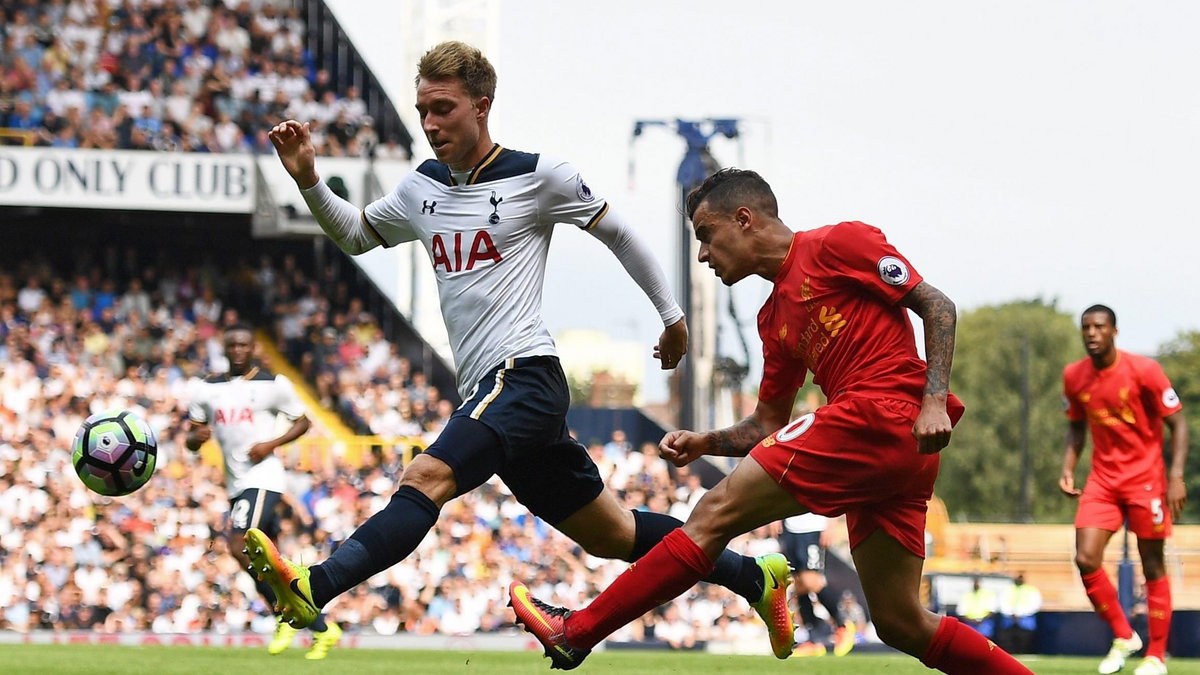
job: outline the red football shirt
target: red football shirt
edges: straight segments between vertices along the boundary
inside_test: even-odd
[[[1089,478],[1110,487],[1143,483],[1161,487],[1165,480],[1165,467],[1163,457],[1164,417],[1182,409],[1179,398],[1159,364],[1152,359],[1118,350],[1116,362],[1099,371],[1088,357],[1066,366],[1063,373],[1067,417],[1074,422],[1087,421],[1093,438],[1092,470]]]
[[[758,398],[767,402],[796,392],[803,384],[808,371],[813,371],[814,381],[831,401],[846,393],[884,396],[921,404],[926,380],[926,364],[918,355],[908,311],[897,303],[923,279],[908,261],[891,246],[879,229],[859,222],[846,222],[796,234],[769,296],[759,313],[758,324],[763,345],[764,369]]]

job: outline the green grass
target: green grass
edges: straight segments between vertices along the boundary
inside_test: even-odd
[[[291,675],[295,673],[350,673],[362,675],[373,673],[434,675],[444,673],[483,673],[503,675],[550,674],[549,661],[534,652],[439,651],[347,649],[333,652],[326,661],[304,661],[302,647],[273,658],[262,649],[203,647],[127,647],[99,645],[0,645],[0,672],[26,674],[86,673],[90,675],[141,673],[160,675],[200,673],[207,675]],[[898,655],[874,655],[852,654],[843,658],[826,657],[778,661],[768,656],[728,656],[693,653],[618,651],[594,653],[576,672],[633,675],[676,673],[703,674],[787,673],[809,675],[915,675],[932,673],[914,659]],[[1024,662],[1039,675],[1093,674],[1100,657],[1028,657]],[[1170,660],[1170,675],[1200,675],[1200,659]],[[1135,659],[1125,672],[1131,672]]]

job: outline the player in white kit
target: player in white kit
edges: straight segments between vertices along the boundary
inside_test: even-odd
[[[228,539],[231,552],[246,567],[250,562],[243,552],[245,532],[253,527],[277,535],[279,517],[276,510],[285,489],[286,479],[284,465],[274,450],[304,435],[312,425],[290,379],[269,373],[253,361],[254,340],[250,327],[235,324],[224,330],[225,354],[230,366],[227,373],[211,376],[194,386],[188,410],[189,425],[186,446],[194,452],[214,435],[222,453],[230,507]],[[310,659],[322,659],[341,637],[341,628],[320,616],[310,626],[314,634],[313,648],[305,655]],[[279,620],[274,638],[268,646],[269,653],[278,654],[291,645],[296,631],[289,623]],[[269,585],[258,580],[257,588],[273,609],[277,603],[276,597]],[[276,433],[279,415],[291,422],[284,434]]]
[[[780,547],[794,571],[794,581],[799,616],[809,631],[809,641],[797,647],[796,654],[802,656],[823,656],[828,650],[818,628],[819,624],[809,595],[815,595],[836,626],[832,644],[833,652],[838,656],[844,656],[854,647],[857,626],[843,616],[840,607],[840,589],[833,589],[829,584],[825,573],[827,549],[826,536],[830,518],[814,513],[806,513],[790,517],[782,521],[782,531],[779,536]]]
[[[386,508],[370,518],[326,562],[306,569],[280,558],[267,537],[251,529],[247,536],[248,554],[279,597],[286,619],[305,626],[327,601],[408,556],[436,522],[441,506],[498,474],[520,502],[596,556],[636,560],[681,523],[666,515],[624,510],[605,486],[585,448],[569,435],[565,421],[570,393],[552,339],[541,318],[542,288],[551,235],[558,224],[571,224],[605,243],[655,306],[665,327],[653,352],[665,369],[674,368],[687,350],[687,325],[657,262],[630,225],[596,194],[570,164],[540,155],[506,149],[491,141],[488,119],[495,94],[496,72],[478,49],[452,41],[429,49],[418,66],[417,109],[436,159],[424,162],[389,194],[360,210],[338,197],[318,178],[308,126],[289,119],[269,133],[280,157],[324,231],[346,252],[357,255],[375,247],[419,240],[436,272],[442,312],[458,370],[458,388],[465,401],[433,444],[406,468],[399,488]],[[766,582],[769,574],[786,579],[787,563],[779,554],[758,561],[726,551],[710,579],[737,591],[769,617],[785,598]],[[791,618],[771,628],[791,644]]]

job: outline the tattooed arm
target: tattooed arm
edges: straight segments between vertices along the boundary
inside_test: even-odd
[[[901,300],[901,305],[913,310],[923,320],[927,368],[926,383],[921,411],[914,426],[913,433],[921,453],[937,453],[949,444],[951,425],[946,409],[955,338],[956,310],[954,303],[938,289],[922,281]]]
[[[683,466],[704,455],[725,456],[745,456],[755,445],[769,434],[787,424],[795,398],[795,391],[789,396],[785,395],[771,402],[759,401],[753,414],[740,422],[729,427],[704,433],[681,430],[668,433],[659,444],[660,455],[677,466]]]

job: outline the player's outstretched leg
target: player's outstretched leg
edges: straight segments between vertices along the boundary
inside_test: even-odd
[[[509,603],[516,615],[517,623],[534,636],[544,647],[545,655],[552,660],[552,669],[570,670],[579,666],[588,655],[591,650],[574,648],[568,644],[565,635],[565,620],[572,612],[564,608],[549,605],[531,596],[528,589],[524,584],[514,581],[509,588]]]
[[[787,589],[781,586],[787,578],[786,572],[789,568],[786,558],[779,553],[753,558],[726,549],[716,558],[714,568],[704,581],[721,585],[744,597],[766,623],[773,653],[779,658],[787,658],[793,652],[795,627],[791,615],[787,608]],[[634,510],[634,549],[628,558],[629,562],[638,561],[666,536],[684,524],[680,520],[665,514]],[[606,494],[598,498],[594,504],[614,498]],[[586,524],[588,530],[595,529],[593,521]]]
[[[343,631],[338,624],[329,621],[325,630],[313,632],[313,644],[309,651],[305,654],[305,659],[310,660],[320,660],[326,658],[330,649],[337,645],[343,635]]]
[[[787,600],[787,589],[790,584],[792,571],[785,556],[777,552],[755,558],[763,574],[763,593],[760,599],[751,605],[767,625],[772,652],[779,659],[787,659],[795,646],[795,628]]]
[[[282,620],[294,628],[305,628],[316,619],[320,611],[313,601],[308,569],[295,564],[283,558],[265,533],[255,528],[250,528],[245,535],[246,547],[243,551],[251,561],[250,572],[269,585],[275,594],[277,605],[276,610]]]
[[[278,655],[290,647],[294,640],[297,630],[287,623],[279,616],[277,616],[277,625],[274,635],[267,648],[268,653],[272,655]]]

